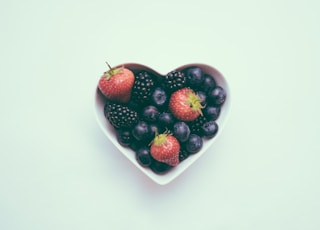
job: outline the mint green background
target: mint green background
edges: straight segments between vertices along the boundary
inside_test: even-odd
[[[0,230],[51,229],[157,229],[282,230],[320,230],[319,141],[319,77],[320,51],[319,2],[310,0],[298,1],[146,1],[29,1],[1,1],[0,75]],[[100,74],[106,69],[105,60],[114,65],[129,62],[136,62],[147,65],[163,73],[183,64],[198,62],[210,64],[222,72],[230,84],[232,95],[232,113],[224,132],[209,151],[177,179],[166,186],[157,186],[122,156],[106,139],[96,124],[93,114],[93,99],[95,87]]]

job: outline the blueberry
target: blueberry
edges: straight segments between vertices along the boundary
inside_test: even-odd
[[[175,121],[175,120],[172,114],[168,112],[164,112],[160,113],[160,114],[158,118],[159,125],[165,128],[171,129]]]
[[[158,87],[152,92],[151,97],[151,103],[157,107],[161,109],[162,108],[163,108],[167,105],[168,99],[167,92],[166,94],[165,90],[160,87]]]
[[[151,127],[145,121],[141,121],[136,125],[135,125],[132,131],[132,134],[134,138],[138,141],[142,141],[146,142],[151,141],[152,137],[153,139],[152,132],[153,134]]]
[[[147,167],[151,165],[153,159],[152,158],[150,154],[150,151],[148,147],[144,146],[140,148],[136,151],[136,159],[139,164],[144,167]]]
[[[201,100],[201,105],[204,106],[206,105],[206,93],[202,91],[199,91],[196,93],[197,95]]]
[[[170,170],[173,167],[165,163],[154,160],[153,161],[150,166],[150,169],[157,174],[163,174]]]
[[[150,105],[146,107],[142,110],[142,118],[146,121],[151,122],[155,122],[157,119],[159,115],[159,111],[158,110],[155,106]]]
[[[140,141],[137,141],[134,137],[130,144],[129,146],[133,151],[137,151],[139,149],[146,144]]]
[[[188,85],[195,89],[196,88],[200,87],[202,84],[204,79],[202,71],[202,69],[198,67],[189,67],[191,68],[187,68],[185,71],[186,80]]]
[[[191,134],[189,137],[189,138],[185,143],[184,147],[187,152],[191,154],[194,154],[200,151],[203,145],[203,141],[201,137],[195,134]]]
[[[184,122],[180,121],[181,122],[176,122],[173,127],[173,134],[180,142],[184,142],[188,140],[190,133],[190,129],[188,125]]]
[[[153,123],[149,124],[149,125],[151,129],[151,134],[153,138],[158,134],[163,133],[165,130],[166,129],[157,123]]]
[[[133,137],[132,139],[131,131],[126,129],[122,130],[118,130],[117,133],[117,139],[120,144],[120,145],[125,146],[129,146],[131,144]]]
[[[219,117],[221,108],[220,107],[212,106],[207,106],[203,109],[203,113],[207,120],[215,120]]]
[[[224,89],[222,87],[218,86],[217,87],[210,89],[207,94],[207,98],[208,102],[213,103],[211,104],[219,106],[221,105],[225,102],[226,98],[226,93]]]
[[[218,126],[216,122],[214,121],[210,121],[205,123],[204,123],[202,127],[201,128],[201,129],[203,136],[210,138],[214,137],[217,134],[218,130]]]
[[[211,75],[205,74],[204,75],[204,80],[202,85],[202,89],[205,93],[206,92],[210,89],[216,87],[216,83],[214,79]]]

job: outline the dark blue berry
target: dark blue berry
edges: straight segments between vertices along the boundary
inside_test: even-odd
[[[154,122],[158,119],[159,113],[158,109],[154,106],[150,105],[146,107],[145,107],[142,112],[142,117],[145,121],[150,122]]]
[[[210,89],[207,94],[207,98],[208,102],[213,103],[211,104],[219,106],[221,105],[225,102],[226,98],[226,93],[224,89],[222,87],[218,86],[217,87]]]
[[[212,106],[207,106],[203,109],[203,113],[206,118],[208,121],[211,120],[215,120],[219,117],[221,108],[220,107]]]
[[[173,127],[173,134],[180,142],[184,142],[188,140],[190,133],[190,129],[188,125],[184,122],[176,122]]]
[[[164,174],[172,168],[173,167],[165,163],[154,160],[153,161],[150,166],[150,169],[157,174]]]
[[[198,88],[202,85],[204,78],[202,71],[202,69],[198,67],[191,67],[185,70],[185,72],[186,80],[188,85],[194,89]]]
[[[210,89],[216,87],[216,83],[214,79],[211,75],[205,74],[204,76],[204,80],[202,85],[201,88],[204,92],[206,92]]]
[[[160,114],[158,118],[158,122],[160,126],[168,129],[171,129],[175,121],[174,117],[171,113],[167,112],[164,112],[160,113]]]
[[[139,149],[146,144],[140,141],[137,141],[134,137],[130,144],[129,146],[133,151],[137,151]]]
[[[158,87],[152,92],[151,97],[151,103],[160,109],[164,108],[167,104],[168,100],[168,98],[167,94],[165,90],[159,87]]]
[[[140,148],[136,151],[136,158],[138,162],[141,166],[146,167],[150,166],[153,160],[150,154],[150,151],[148,147],[144,146]]]
[[[141,121],[133,128],[132,133],[133,137],[138,141],[149,142],[153,138],[152,133],[153,133],[151,128],[149,124],[144,121]]]
[[[201,101],[201,105],[204,106],[206,105],[206,93],[202,91],[197,91],[197,93],[196,93],[198,97],[199,97]]]
[[[218,130],[218,126],[216,122],[214,121],[208,121],[210,122],[206,122],[202,127],[202,132],[204,137],[211,138],[215,136],[217,134]]]
[[[149,124],[151,129],[151,133],[153,134],[150,134],[154,137],[158,134],[163,133],[165,130],[166,129],[157,123],[152,123],[150,124]]]
[[[203,141],[201,137],[195,134],[191,134],[189,137],[189,138],[185,143],[184,147],[187,152],[191,154],[194,154],[200,151],[203,145]]]

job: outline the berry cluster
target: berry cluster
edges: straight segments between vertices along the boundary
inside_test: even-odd
[[[104,108],[104,113],[106,118],[114,128],[116,133],[118,142],[123,146],[130,148],[135,152],[136,158],[139,164],[144,167],[148,167],[154,172],[158,174],[162,174],[186,159],[191,155],[200,151],[203,145],[203,140],[212,138],[218,133],[218,125],[216,122],[220,114],[221,108],[225,101],[227,96],[225,90],[220,86],[218,86],[213,76],[206,74],[200,67],[194,66],[179,71],[175,70],[170,72],[164,76],[157,76],[147,71],[132,72],[133,80],[126,89],[129,99],[123,100],[117,100],[124,97],[118,95],[110,97],[110,90],[102,88],[109,83],[103,78],[103,84],[99,84],[99,88],[101,92],[109,92],[106,96],[107,101]],[[115,93],[119,94],[124,92],[120,89]],[[110,71],[116,71],[110,68]],[[130,75],[130,82],[132,78]]]

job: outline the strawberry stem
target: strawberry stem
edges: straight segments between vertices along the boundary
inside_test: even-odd
[[[158,135],[154,138],[153,143],[157,146],[161,146],[161,145],[166,143],[167,140],[166,139],[169,134],[165,133],[163,133]]]
[[[205,107],[201,105],[202,100],[203,101],[198,95],[193,92],[189,92],[187,96],[188,98],[187,103],[193,110],[198,112],[202,115],[203,115],[202,110]]]
[[[119,73],[120,73],[122,68],[112,68],[107,61],[105,62],[109,68],[109,70],[104,73],[104,75],[108,81],[112,76],[113,76]]]
[[[106,60],[106,63],[110,70],[112,69],[112,68]]]

